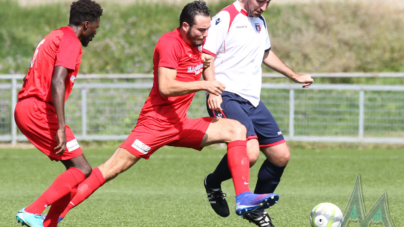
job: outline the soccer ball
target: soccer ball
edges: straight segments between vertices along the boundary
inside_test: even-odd
[[[310,221],[312,227],[341,227],[343,223],[343,215],[340,209],[335,205],[331,203],[321,203],[314,207],[312,211],[311,210]]]

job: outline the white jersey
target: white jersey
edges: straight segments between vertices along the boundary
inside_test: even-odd
[[[220,11],[216,16],[212,18],[211,24],[206,41],[203,48],[204,53],[215,56],[214,64],[215,68],[215,78],[226,86],[225,90],[237,94],[247,100],[256,107],[259,105],[262,80],[262,71],[261,67],[263,60],[264,53],[271,49],[270,39],[268,33],[265,20],[262,16],[258,17],[249,17],[246,11],[240,5],[238,1]]]

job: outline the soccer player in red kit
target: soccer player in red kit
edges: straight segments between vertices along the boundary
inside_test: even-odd
[[[82,151],[70,128],[65,124],[64,109],[64,104],[71,92],[81,63],[82,49],[81,45],[87,46],[94,36],[99,25],[102,12],[100,5],[90,0],[80,0],[71,4],[69,25],[53,31],[42,40],[38,45],[33,56],[30,67],[26,75],[22,89],[18,95],[19,100],[15,109],[15,118],[17,126],[33,145],[53,160],[62,162],[67,170],[58,176],[51,186],[35,201],[27,207],[20,210],[16,215],[17,221],[27,226],[39,227],[46,226],[56,226],[59,218],[58,214],[64,210],[77,189],[78,184],[84,181],[91,173],[91,167],[84,156]],[[41,214],[47,206],[51,207],[46,219],[42,220]]]
[[[224,90],[224,86],[218,81],[200,81],[203,69],[202,46],[210,26],[210,11],[203,1],[194,1],[185,6],[180,17],[180,27],[171,32],[165,34],[159,39],[154,51],[154,83],[149,96],[142,109],[136,126],[128,137],[115,152],[111,158],[97,168],[93,169],[91,176],[79,185],[77,193],[61,216],[63,218],[69,210],[83,201],[106,182],[129,168],[142,158],[147,159],[157,150],[165,145],[192,148],[198,150],[211,144],[224,142],[228,144],[227,149],[228,158],[237,197],[236,213],[240,216],[252,210],[267,208],[277,202],[278,197],[276,193],[258,195],[251,192],[248,186],[249,178],[249,161],[246,151],[246,129],[237,121],[229,119],[206,118],[192,119],[187,118],[186,113],[196,92],[203,90],[219,95]]]

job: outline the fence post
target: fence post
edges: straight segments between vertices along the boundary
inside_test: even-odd
[[[87,134],[87,100],[86,95],[87,93],[86,88],[82,88],[81,90],[82,108],[82,135],[84,138]]]
[[[360,90],[359,95],[359,135],[358,135],[360,139],[362,139],[364,135],[364,90]]]
[[[289,137],[292,138],[294,137],[294,116],[295,112],[294,97],[294,89],[290,89],[289,98],[289,105],[290,103],[289,110]]]
[[[12,79],[11,98],[11,141],[12,145],[16,145],[17,141],[17,129],[14,116],[14,113],[17,101],[17,78],[13,77]]]

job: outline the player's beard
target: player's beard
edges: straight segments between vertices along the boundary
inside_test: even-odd
[[[196,47],[201,45],[203,44],[203,40],[200,40],[196,38],[191,35],[191,29],[192,27],[188,30],[187,35],[188,40],[190,40],[191,44]]]
[[[87,47],[90,41],[91,40],[84,40],[81,42],[82,46]]]
[[[82,46],[87,47],[90,41],[92,41],[93,37],[90,37],[86,39],[81,41]]]

